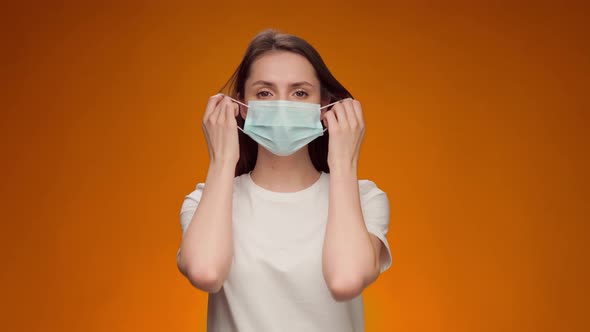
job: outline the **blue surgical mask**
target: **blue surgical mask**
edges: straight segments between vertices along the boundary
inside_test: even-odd
[[[240,130],[269,151],[278,156],[287,156],[294,153],[318,137],[323,135],[325,131],[320,120],[321,110],[336,103],[334,103],[321,107],[320,104],[312,103],[283,100],[252,100],[246,105],[234,99],[233,100],[249,109],[245,121],[243,129],[238,127]]]

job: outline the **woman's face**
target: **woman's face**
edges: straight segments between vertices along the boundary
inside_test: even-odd
[[[245,94],[242,100],[247,103],[250,100],[278,100],[276,99],[322,104],[321,97],[320,83],[316,76],[315,70],[311,63],[303,56],[292,52],[284,51],[271,51],[259,57],[251,64],[250,71],[250,75],[245,83]],[[241,116],[245,119],[247,111],[245,107],[240,107]]]

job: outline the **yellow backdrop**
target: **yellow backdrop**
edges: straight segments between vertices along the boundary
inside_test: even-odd
[[[18,8],[2,7],[3,58],[2,149],[2,329],[8,331],[205,331],[207,295],[191,287],[177,270],[175,256],[180,240],[179,210],[183,199],[207,174],[208,154],[200,123],[207,98],[218,91],[238,64],[250,39],[261,29],[274,28],[303,37],[317,48],[333,73],[362,104],[368,129],[361,153],[360,177],[370,179],[387,192],[391,203],[390,241],[394,265],[364,292],[367,331],[588,331],[588,283],[589,141],[587,9],[582,5],[529,3],[416,3],[412,6],[364,1],[353,6],[342,2],[219,2],[214,5],[134,2],[43,2],[21,2]]]

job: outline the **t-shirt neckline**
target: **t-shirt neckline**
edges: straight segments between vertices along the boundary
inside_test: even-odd
[[[316,192],[326,174],[325,172],[321,171],[319,178],[315,182],[309,186],[298,191],[294,192],[280,192],[272,191],[268,189],[262,187],[254,182],[251,177],[251,171],[247,173],[246,179],[249,185],[252,190],[258,194],[270,199],[279,200],[289,200],[302,199]]]

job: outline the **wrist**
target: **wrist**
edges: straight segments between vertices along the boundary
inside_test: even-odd
[[[209,173],[212,173],[216,175],[232,174],[232,176],[235,172],[235,170],[237,162],[229,161],[217,160],[219,161],[211,161],[209,165]]]
[[[339,162],[335,162],[329,163],[330,173],[333,175],[340,176],[338,175],[347,176],[355,176],[356,178],[357,172],[357,163],[356,161],[346,162],[341,161]]]

